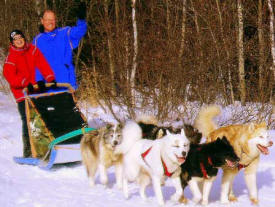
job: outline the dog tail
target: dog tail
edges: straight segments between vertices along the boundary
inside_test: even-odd
[[[139,125],[134,121],[127,121],[123,129],[122,130],[122,140],[121,144],[118,145],[115,150],[115,153],[120,153],[124,154],[128,152],[131,148],[138,140],[142,139],[142,131]]]
[[[158,123],[158,122],[157,118],[153,115],[141,114],[143,115],[139,115],[136,119],[137,124],[138,123],[149,124],[157,125]]]
[[[194,126],[201,132],[204,137],[206,137],[213,131],[218,128],[216,124],[213,120],[214,117],[218,116],[221,112],[221,110],[219,106],[215,105],[209,105],[202,108],[195,119],[195,121]]]

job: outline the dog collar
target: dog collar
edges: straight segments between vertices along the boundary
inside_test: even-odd
[[[237,168],[239,169],[237,170],[240,170],[247,167],[249,165],[238,164]]]

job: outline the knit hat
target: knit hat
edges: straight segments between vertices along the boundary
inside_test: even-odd
[[[10,42],[13,42],[14,38],[16,35],[20,35],[21,37],[25,39],[25,37],[22,31],[16,29],[14,30],[10,33],[9,39],[10,37]]]

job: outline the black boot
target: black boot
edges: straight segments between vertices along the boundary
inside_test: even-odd
[[[29,137],[22,137],[23,145],[23,157],[26,158],[28,157],[32,157],[31,151],[30,140],[29,142]]]

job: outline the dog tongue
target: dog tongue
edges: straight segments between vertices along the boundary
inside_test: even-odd
[[[177,157],[178,162],[181,164],[183,164],[185,161],[185,157]]]
[[[234,166],[233,162],[229,161],[231,160],[226,160],[226,162],[229,167],[233,167]]]
[[[258,148],[261,152],[262,153],[266,155],[270,153],[269,152],[268,148],[263,146],[259,144],[257,146]]]

